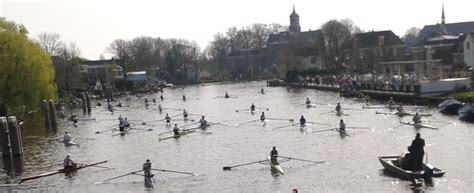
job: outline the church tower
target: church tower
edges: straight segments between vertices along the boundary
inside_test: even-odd
[[[299,16],[295,11],[295,7],[293,4],[293,11],[290,16],[290,24],[289,31],[292,32],[301,32],[301,28],[299,22]]]

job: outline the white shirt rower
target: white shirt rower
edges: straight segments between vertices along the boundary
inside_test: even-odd
[[[63,138],[63,142],[68,143],[66,142],[71,142],[72,140],[72,135],[67,132],[65,132],[65,134]]]

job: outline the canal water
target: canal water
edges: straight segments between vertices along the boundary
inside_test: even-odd
[[[244,83],[218,83],[163,90],[164,101],[159,100],[160,93],[139,97],[120,98],[127,107],[117,108],[112,115],[104,106],[93,108],[91,115],[83,116],[81,109],[72,109],[83,118],[96,118],[90,121],[79,121],[78,128],[65,121],[61,122],[57,131],[47,131],[37,119],[31,117],[23,129],[24,157],[12,163],[5,159],[0,162],[0,190],[7,190],[59,192],[291,192],[292,188],[303,192],[409,192],[426,190],[432,192],[466,192],[474,190],[473,165],[473,125],[458,121],[456,117],[445,116],[432,109],[424,110],[434,116],[425,119],[424,123],[439,127],[439,130],[421,129],[421,136],[425,139],[428,162],[446,171],[445,177],[435,178],[433,182],[416,185],[411,181],[402,180],[384,172],[376,156],[399,154],[404,152],[415,136],[415,130],[409,126],[400,126],[399,120],[410,121],[411,117],[400,118],[396,116],[376,114],[375,111],[387,111],[382,109],[361,109],[364,104],[349,98],[340,98],[336,93],[313,90],[266,87],[264,82]],[[158,134],[169,130],[163,122],[152,122],[164,118],[165,114],[175,115],[182,112],[166,108],[186,109],[190,114],[204,114],[208,121],[223,124],[211,126],[207,131],[189,134],[177,139],[159,140]],[[55,170],[61,167],[62,160],[69,154],[77,163],[91,163],[108,160],[104,165],[115,169],[93,167],[85,168],[69,176],[59,174],[25,182],[20,185],[13,185],[16,179]],[[268,164],[256,164],[234,168],[230,171],[224,171],[223,167],[262,160],[266,160],[273,145],[281,156],[327,162],[318,164],[294,160],[280,163],[286,175],[272,176]],[[195,176],[153,171],[155,178],[154,188],[145,188],[143,176],[131,175],[101,184],[96,183],[112,177],[140,170],[146,159],[150,159],[154,168],[190,172],[200,174]],[[136,129],[123,136],[113,136],[116,132],[95,133],[118,124],[118,115],[127,117]],[[349,136],[343,136],[333,131],[314,133],[309,132],[336,126],[342,118],[348,127],[368,127],[372,129],[357,129],[348,131]],[[296,126],[272,130],[274,128],[297,122],[302,114],[310,122],[326,123],[333,126],[311,125],[308,131],[302,131]],[[66,146],[55,139],[61,138],[65,131],[71,132],[80,146]],[[191,115],[189,121],[183,122],[182,116],[173,117],[172,122],[180,126],[197,122],[200,117]],[[258,121],[233,127],[238,124],[258,119],[263,111],[267,118],[280,118],[285,120],[268,120],[264,125]],[[331,112],[339,101],[346,110],[347,116],[338,117]],[[236,109],[248,109],[252,102],[261,109],[254,114]],[[307,109],[304,103],[307,96],[318,105]],[[163,115],[156,110],[158,102],[165,108]],[[145,108],[144,97],[149,99],[150,106]],[[226,91],[232,98],[222,98]],[[157,104],[152,103],[152,98],[157,98]],[[186,102],[182,100],[183,93],[187,98]],[[260,93],[261,88],[265,88],[265,94]]]

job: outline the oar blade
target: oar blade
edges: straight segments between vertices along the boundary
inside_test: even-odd
[[[230,171],[232,167],[228,166],[224,166],[223,169],[224,170],[229,170]]]

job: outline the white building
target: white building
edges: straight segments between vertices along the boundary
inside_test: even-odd
[[[469,32],[471,33],[468,33],[465,39],[463,48],[464,60],[465,64],[471,67],[474,67],[474,47],[473,49],[474,43],[474,32]]]

